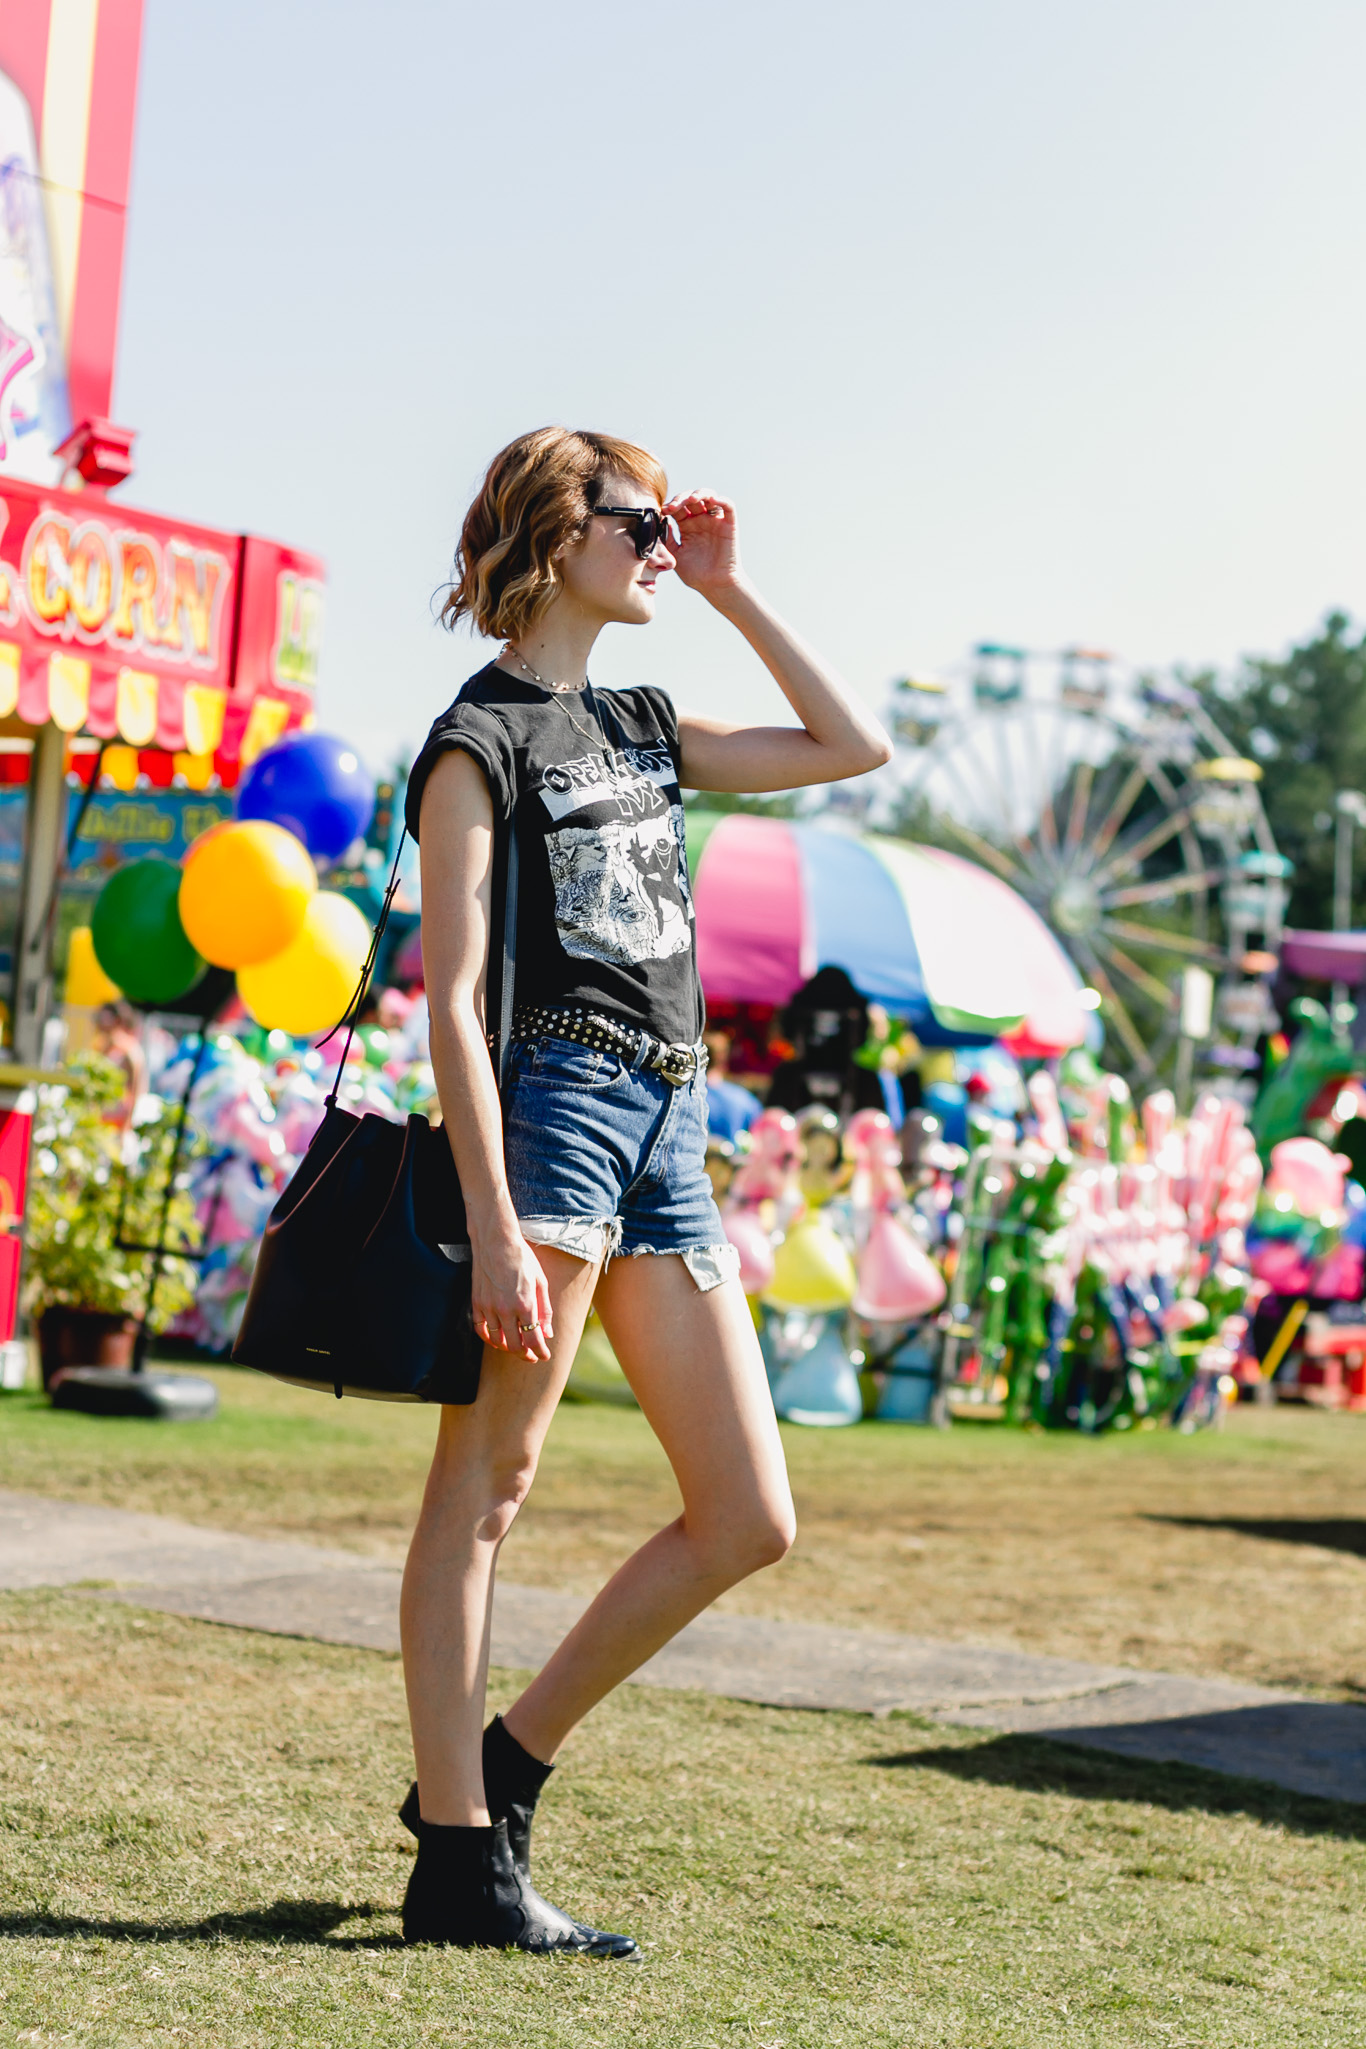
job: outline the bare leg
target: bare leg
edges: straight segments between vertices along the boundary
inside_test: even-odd
[[[404,1574],[400,1612],[405,1680],[424,1820],[456,1826],[487,1825],[481,1753],[493,1586],[498,1552],[534,1476],[542,1445],[574,1357],[591,1302],[598,1269],[555,1249],[535,1248],[549,1284],[555,1334],[549,1362],[534,1364],[486,1346],[478,1398],[472,1405],[442,1408],[435,1453]]]
[[[794,1535],[794,1519],[781,1444],[750,1313],[736,1281],[702,1294],[677,1255],[615,1259],[598,1287],[597,1305],[621,1365],[670,1461],[683,1496],[684,1514],[641,1547],[616,1573],[503,1720],[511,1733],[534,1756],[548,1763],[581,1717],[728,1587],[786,1553]]]

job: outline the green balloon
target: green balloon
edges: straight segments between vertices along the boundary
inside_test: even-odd
[[[165,1006],[187,993],[206,971],[206,961],[192,948],[181,923],[177,900],[182,876],[181,867],[154,855],[123,866],[112,874],[98,897],[91,920],[93,947],[101,968],[133,1002],[148,1007]]]

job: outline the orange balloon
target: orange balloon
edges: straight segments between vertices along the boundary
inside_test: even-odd
[[[315,866],[302,842],[282,827],[263,821],[224,822],[193,842],[184,860],[179,897],[180,919],[192,946],[214,965],[235,969],[271,959],[288,947],[301,931],[310,901],[318,888]]]

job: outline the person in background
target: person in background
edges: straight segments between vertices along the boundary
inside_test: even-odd
[[[758,1097],[729,1077],[730,1035],[720,1028],[710,1027],[703,1034],[708,1056],[706,1084],[708,1129],[711,1136],[731,1143],[753,1123],[763,1107]]]
[[[126,1077],[126,1089],[120,1101],[106,1110],[105,1121],[127,1131],[136,1106],[148,1087],[148,1066],[136,1012],[124,1000],[100,1006],[91,1050],[121,1068]]]
[[[884,1094],[877,1075],[855,1064],[855,1057],[868,1039],[870,1009],[843,968],[826,964],[794,994],[783,1017],[784,1029],[795,1048],[794,1056],[776,1069],[767,1098],[768,1107],[796,1113],[815,1103],[843,1118],[862,1108],[885,1109]]]

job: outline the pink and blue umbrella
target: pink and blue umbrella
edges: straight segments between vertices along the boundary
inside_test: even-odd
[[[695,814],[688,825],[694,848],[699,971],[710,1002],[783,1005],[821,965],[841,966],[864,996],[906,1019],[927,1045],[1002,1038],[1022,1055],[1051,1055],[1083,1043],[1088,1022],[1079,973],[1041,918],[1018,893],[979,865],[946,851],[824,825],[736,814],[712,822]]]

